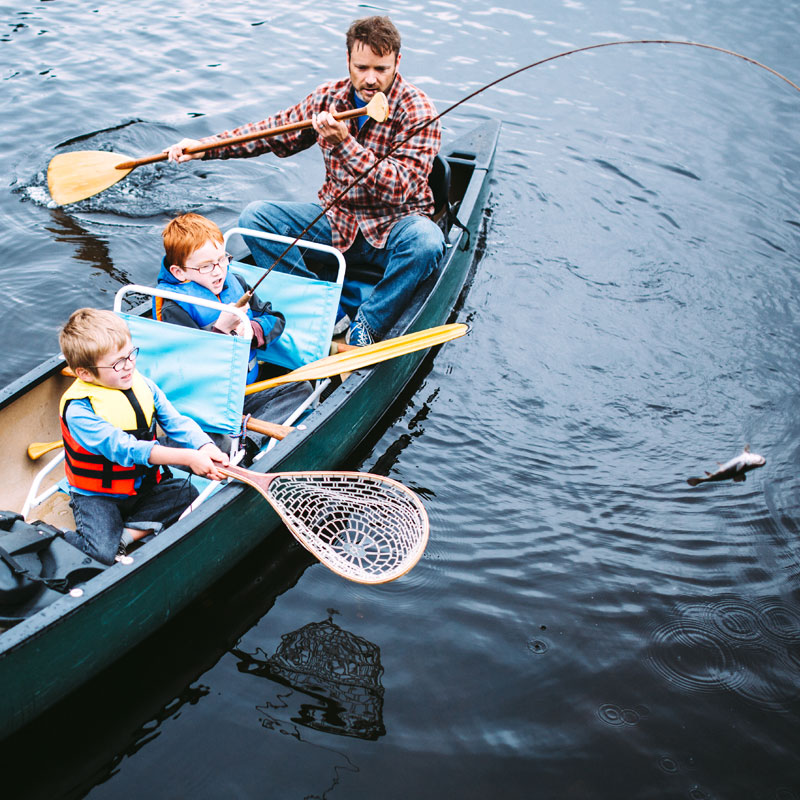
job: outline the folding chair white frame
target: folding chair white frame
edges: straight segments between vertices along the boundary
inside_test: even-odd
[[[38,494],[41,484],[50,472],[58,466],[64,459],[64,450],[62,448],[36,475],[32,483],[20,513],[26,521],[29,514],[32,509],[60,490],[58,482],[54,484],[40,494]]]

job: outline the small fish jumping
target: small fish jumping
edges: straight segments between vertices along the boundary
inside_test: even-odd
[[[719,463],[719,469],[713,473],[705,472],[706,477],[691,477],[686,480],[690,486],[695,486],[702,482],[722,481],[732,478],[734,482],[741,482],[746,480],[746,472],[765,465],[767,461],[763,456],[750,452],[750,445],[745,445],[742,453],[724,464]]]

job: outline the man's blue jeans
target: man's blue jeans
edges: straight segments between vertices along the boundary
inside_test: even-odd
[[[384,249],[378,249],[369,244],[360,232],[353,244],[344,254],[347,264],[370,264],[383,273],[373,292],[361,306],[359,312],[375,340],[383,338],[409,303],[417,287],[436,269],[445,249],[444,237],[439,227],[428,217],[412,215],[399,220],[392,228]],[[273,202],[258,201],[248,205],[241,213],[239,223],[241,227],[257,229],[295,238],[323,209],[317,203]],[[284,244],[246,237],[245,241],[259,266],[268,269],[286,248]],[[306,267],[300,248],[294,246],[275,268],[279,270],[309,277],[320,277]],[[332,243],[331,227],[325,215],[303,235],[304,239],[328,245]]]

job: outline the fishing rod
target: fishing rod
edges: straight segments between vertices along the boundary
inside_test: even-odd
[[[435,116],[418,125],[403,139],[390,148],[388,152],[382,156],[338,193],[322,210],[295,238],[275,260],[249,291],[242,296],[236,305],[240,307],[248,303],[257,287],[272,270],[297,243],[328,211],[337,206],[343,197],[363,180],[369,173],[411,139],[439,119],[483,92],[506,80],[533,68],[570,55],[602,48],[623,45],[640,45],[653,44],[691,46],[718,52],[735,57],[763,69],[784,81],[800,93],[800,87],[784,75],[768,66],[750,57],[728,49],[708,44],[688,41],[652,39],[622,40],[595,44],[569,50],[541,59],[512,71],[484,85],[456,102]]]

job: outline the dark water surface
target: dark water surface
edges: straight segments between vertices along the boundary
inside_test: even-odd
[[[352,585],[296,553],[276,573],[273,553],[262,551],[213,595],[38,730],[43,743],[21,794],[107,798],[737,798],[800,799],[800,477],[799,372],[800,94],[776,77],[730,56],[689,47],[611,47],[555,61],[504,83],[444,119],[447,138],[491,117],[504,121],[482,255],[460,318],[472,324],[471,336],[446,346],[386,431],[357,465],[383,471],[423,492],[433,522],[430,549],[410,576],[380,589]],[[16,378],[55,350],[57,328],[76,306],[109,306],[121,283],[153,281],[164,221],[194,209],[229,227],[246,201],[261,197],[309,199],[322,174],[319,156],[142,168],[93,200],[62,209],[49,207],[43,172],[62,145],[146,156],[182,136],[215,132],[293,103],[321,80],[344,73],[343,32],[351,19],[377,8],[355,3],[26,2],[5,5],[0,36],[2,295],[3,382]],[[567,49],[619,39],[668,38],[700,41],[741,52],[799,80],[800,5],[786,0],[739,3],[644,0],[481,3],[397,2],[387,7],[404,35],[402,72],[444,107],[508,70]],[[687,487],[685,479],[737,454],[746,442],[768,460],[744,482]]]

